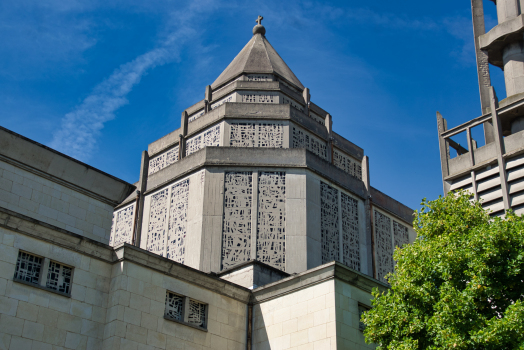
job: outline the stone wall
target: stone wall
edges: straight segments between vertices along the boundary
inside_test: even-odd
[[[0,349],[31,349],[48,350],[60,348],[75,349],[101,349],[103,340],[111,272],[110,264],[46,242],[1,228],[0,229]],[[74,267],[71,293],[69,297],[13,281],[19,249],[24,251]]]
[[[280,296],[268,301],[255,305],[253,309],[254,315],[254,350],[279,349],[320,349],[324,350],[335,349],[337,344],[335,298],[335,280],[329,280],[288,294]]]
[[[246,335],[246,304],[222,295],[217,291],[211,291],[174,278],[130,262],[125,262],[113,265],[105,334],[104,349],[131,349],[144,348],[148,345],[147,349],[208,349],[241,350],[245,349]],[[207,330],[199,329],[170,320],[164,318],[165,301],[167,291],[192,298],[208,305],[208,313]]]
[[[0,161],[0,206],[58,227],[107,244],[110,238],[112,214],[113,208],[109,205],[72,189],[2,161]]]

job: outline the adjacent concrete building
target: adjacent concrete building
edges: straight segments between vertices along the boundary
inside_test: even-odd
[[[212,85],[205,87],[205,98],[182,113],[180,128],[150,144],[143,154],[139,180],[134,186],[5,129],[0,129],[0,349],[355,349],[374,348],[365,344],[359,315],[371,305],[371,289],[387,290],[385,275],[394,270],[393,249],[413,241],[412,210],[369,185],[369,161],[362,149],[334,132],[332,115],[312,102],[309,89],[305,88],[267,40],[260,16],[250,41]]]
[[[524,109],[524,38],[524,16],[522,12],[522,0],[496,0],[498,24],[486,34],[484,22],[483,0],[472,0],[472,12],[481,104],[481,115],[459,126],[448,129],[446,120],[437,112],[437,118],[443,181],[445,194],[452,190],[463,189],[469,191],[476,200],[481,200],[484,207],[491,211],[493,215],[503,215],[509,208],[520,214],[524,213]],[[504,73],[507,98],[499,102],[490,81],[489,64],[502,69]],[[477,141],[472,138],[472,129],[481,126],[485,129],[483,147],[477,147]],[[454,138],[461,134],[466,134],[466,144],[459,144]],[[456,151],[456,157],[450,156],[450,147]]]

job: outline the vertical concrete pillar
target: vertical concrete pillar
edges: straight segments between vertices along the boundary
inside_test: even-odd
[[[495,138],[495,142],[497,155],[497,159],[499,168],[499,173],[503,198],[504,208],[507,211],[510,207],[509,194],[508,189],[505,159],[504,159],[503,155],[505,152],[504,141],[503,139],[501,123],[496,110],[498,106],[498,100],[495,91],[493,87],[491,87],[490,92],[491,103],[492,117],[492,122],[494,126]]]
[[[303,96],[305,103],[305,114],[309,116],[310,99],[311,97],[309,88],[304,88],[303,92]]]
[[[497,0],[496,2],[498,22],[499,24],[516,17],[520,14],[520,0]]]
[[[367,270],[364,270],[364,265],[362,265],[362,272],[372,277],[376,276],[375,275],[374,253],[375,251],[374,244],[373,229],[372,200],[370,190],[370,181],[369,160],[369,156],[364,156],[362,160],[362,177],[367,194],[364,204],[365,231],[365,247],[366,249],[365,254],[362,254],[366,259]]]
[[[139,181],[138,186],[139,196],[137,212],[137,217],[135,229],[135,240],[134,244],[139,247],[141,247],[142,233],[143,220],[144,206],[144,194],[147,188],[147,184],[149,163],[149,156],[147,151],[143,151],[142,154],[140,173]]]
[[[188,130],[189,117],[187,111],[183,111],[182,113],[181,120],[181,134],[179,134],[179,159],[181,159],[185,157],[185,137],[187,136]]]
[[[447,130],[447,122],[438,111],[437,116],[438,134],[440,154],[442,175],[443,179],[444,189],[444,195],[446,195],[448,191],[445,180],[444,180],[449,174],[449,170],[448,161],[450,157],[449,154],[449,146],[448,141],[443,138],[441,134]]]
[[[503,55],[504,73],[507,97],[524,92],[524,41],[515,42],[510,44],[504,48],[502,53]]]

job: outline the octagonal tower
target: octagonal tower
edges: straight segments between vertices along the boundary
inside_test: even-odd
[[[258,18],[252,38],[216,80],[205,88],[205,98],[182,112],[181,127],[149,145],[142,155],[142,165],[137,194],[129,197],[117,207],[114,215],[111,244],[115,246],[126,242],[205,272],[228,274],[253,261],[285,274],[299,273],[331,261],[336,260],[355,270],[384,281],[384,277],[394,266],[392,255],[394,248],[413,241],[415,237],[411,224],[413,211],[369,185],[369,162],[362,149],[333,131],[332,115],[311,101],[310,94],[265,37],[265,29]]]

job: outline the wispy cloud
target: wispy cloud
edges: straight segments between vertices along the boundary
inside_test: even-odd
[[[115,112],[120,108],[128,103],[127,96],[148,71],[156,67],[176,60],[185,44],[197,35],[193,21],[197,16],[212,9],[213,1],[194,1],[186,8],[172,14],[170,23],[175,23],[176,27],[169,30],[157,47],[137,57],[133,60],[120,66],[106,79],[97,85],[89,96],[84,99],[82,103],[71,112],[65,115],[61,122],[61,127],[54,133],[53,138],[49,146],[80,160],[85,161],[89,160],[96,148],[97,140],[105,123],[115,118]]]

